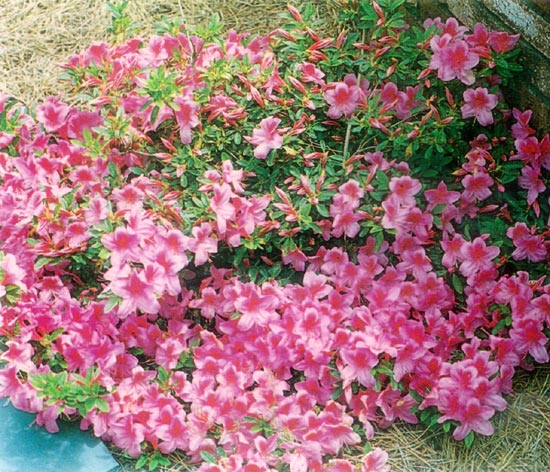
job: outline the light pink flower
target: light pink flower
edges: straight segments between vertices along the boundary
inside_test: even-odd
[[[361,472],[390,472],[391,468],[386,464],[388,460],[388,453],[380,448],[376,447],[364,457],[363,462],[361,469]]]
[[[490,32],[489,39],[489,45],[495,52],[500,53],[504,53],[509,51],[513,49],[520,38],[520,34],[511,35],[506,32],[495,32]]]
[[[277,128],[281,122],[280,118],[273,117],[269,117],[262,120],[259,125],[260,127],[253,130],[252,137],[244,136],[247,141],[255,146],[254,152],[254,156],[259,159],[265,159],[270,151],[273,150],[280,149],[283,144],[283,138],[280,132]]]
[[[37,120],[44,125],[47,132],[55,132],[65,125],[67,117],[71,109],[67,104],[60,102],[58,98],[52,97],[48,97],[43,104],[37,106],[36,115]]]
[[[324,80],[325,74],[312,63],[305,62],[300,65],[300,69],[302,73],[302,80],[305,82],[312,82],[322,86],[325,84]]]
[[[490,187],[493,185],[494,181],[486,171],[482,171],[474,174],[469,174],[464,177],[462,181],[462,184],[465,189],[463,196],[465,200],[469,202],[475,200],[481,201],[486,199],[492,194]]]
[[[467,43],[460,39],[454,39],[450,34],[445,34],[441,36],[434,36],[430,43],[433,53],[430,64],[430,68],[438,71],[438,78],[444,81],[449,81],[457,78],[466,85],[470,85],[474,83],[475,77],[472,70],[479,62],[479,56],[470,50]]]
[[[486,88],[479,87],[475,89],[467,89],[463,94],[463,96],[465,103],[461,108],[463,119],[475,117],[482,126],[486,126],[494,122],[493,116],[491,111],[497,106],[498,102],[497,96],[493,94],[489,94]]]
[[[133,260],[137,258],[138,252],[139,239],[135,232],[123,227],[117,227],[113,233],[105,234],[101,239],[101,241],[107,250],[111,251],[111,259],[113,265],[119,265],[129,259]]]
[[[516,260],[522,260],[527,259],[531,262],[541,262],[547,258],[547,250],[542,236],[533,234],[524,223],[519,223],[519,222],[507,230],[506,235],[511,238],[515,247],[516,248],[512,254],[512,258]]]
[[[420,181],[405,175],[400,177],[393,177],[389,183],[389,188],[392,194],[396,196],[399,202],[403,205],[415,205],[416,203],[414,196],[421,190],[421,185]]]
[[[159,311],[160,305],[154,292],[154,284],[145,270],[137,269],[131,269],[127,264],[121,268],[114,271],[108,271],[105,276],[107,278],[111,277],[112,280],[108,287],[114,294],[122,298],[119,308],[119,316],[125,316],[138,309],[146,313],[155,314]]]
[[[459,268],[462,275],[468,277],[476,272],[490,269],[493,265],[493,259],[499,255],[500,249],[494,246],[486,246],[484,238],[478,237],[472,242],[466,242],[462,244],[461,251],[462,262]]]
[[[178,110],[174,111],[176,120],[180,129],[180,139],[183,144],[187,144],[191,143],[191,139],[192,129],[198,126],[200,123],[198,116],[199,106],[194,102],[193,97],[189,94],[183,96],[174,98],[174,103],[178,106]]]
[[[344,79],[344,81],[332,83],[327,85],[327,89],[325,93],[325,98],[330,107],[327,113],[328,118],[339,119],[343,114],[347,119],[352,115],[356,108],[362,104],[364,93],[360,86],[357,83],[356,77],[349,73]]]
[[[540,169],[527,165],[522,168],[521,172],[521,176],[519,176],[518,181],[520,187],[528,191],[527,198],[528,205],[532,205],[536,200],[539,194],[545,190],[546,186],[541,178],[541,174]]]

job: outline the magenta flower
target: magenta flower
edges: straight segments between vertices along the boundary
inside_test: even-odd
[[[327,113],[328,118],[339,119],[343,114],[347,119],[352,115],[356,108],[362,104],[364,94],[360,87],[357,83],[357,79],[352,74],[348,74],[342,82],[336,82],[328,85],[325,94],[325,98],[330,107]]]
[[[310,82],[315,83],[321,86],[325,84],[324,80],[325,74],[312,63],[305,62],[300,65],[300,67],[302,74],[302,80],[305,82]]]
[[[146,271],[138,269],[131,269],[127,264],[120,269],[108,271],[105,278],[113,277],[113,281],[108,285],[112,292],[122,298],[119,308],[119,316],[125,316],[138,309],[146,313],[153,314],[158,313],[160,306],[158,301],[154,292],[154,284],[146,272]]]
[[[67,104],[59,101],[59,99],[52,97],[48,97],[45,102],[37,107],[36,113],[36,117],[39,122],[43,124],[47,132],[53,132],[58,130],[64,126],[68,115],[71,109]]]
[[[68,225],[65,231],[65,236],[67,240],[69,247],[75,248],[83,245],[89,240],[91,236],[88,231],[88,226],[83,222],[75,222]]]
[[[376,447],[364,457],[361,472],[390,472],[391,467],[386,464],[388,460],[388,453],[380,448]]]
[[[183,144],[187,144],[191,143],[191,137],[192,129],[198,126],[200,123],[198,116],[199,107],[193,100],[192,96],[188,95],[180,97],[176,97],[173,102],[178,106],[178,110],[174,111],[176,120],[180,129],[180,139]]]
[[[235,209],[231,201],[232,196],[234,195],[229,184],[223,183],[222,185],[214,184],[213,189],[214,194],[210,201],[210,207],[216,215],[216,224],[218,232],[222,237],[226,232],[227,224],[235,215]]]
[[[406,175],[399,177],[393,177],[390,181],[389,188],[392,193],[402,205],[408,205],[412,206],[416,204],[414,196],[421,190],[421,182]]]
[[[497,32],[495,31],[490,33],[489,38],[489,45],[495,52],[500,53],[504,53],[509,51],[513,49],[520,38],[520,34],[511,35],[506,32]]]
[[[479,88],[466,90],[463,95],[465,103],[461,108],[463,119],[475,117],[481,125],[486,126],[494,122],[492,113],[491,111],[497,106],[498,102],[497,96],[493,94],[489,94],[487,88],[477,87]]]
[[[104,235],[101,239],[102,244],[111,252],[111,260],[113,265],[119,265],[123,263],[128,259],[134,260],[137,256],[138,252],[139,238],[135,233],[135,232],[122,227],[119,227],[112,233]]]
[[[492,193],[490,188],[494,183],[494,181],[487,172],[482,171],[474,174],[467,174],[462,181],[462,184],[465,189],[463,196],[465,200],[469,202],[474,200],[482,201],[489,197]]]
[[[530,206],[536,201],[539,194],[543,192],[546,188],[545,184],[541,178],[541,173],[540,169],[528,165],[522,168],[521,175],[518,179],[518,182],[521,188],[528,190],[527,201]]]
[[[474,83],[475,77],[472,70],[479,62],[479,56],[472,51],[466,42],[460,39],[454,39],[449,35],[435,36],[430,43],[431,48],[434,53],[431,59],[430,68],[438,71],[438,78],[444,81],[448,81],[457,78],[466,85],[470,85]]]
[[[462,262],[459,269],[463,276],[468,277],[476,272],[490,269],[493,265],[492,260],[498,256],[500,252],[500,248],[493,246],[486,246],[484,238],[478,237],[472,242],[466,242],[462,245],[461,250]]]
[[[257,128],[253,130],[252,137],[244,136],[247,141],[255,146],[254,152],[254,156],[259,159],[265,159],[270,151],[275,149],[280,149],[283,144],[283,138],[280,132],[277,128],[282,120],[272,116],[261,120],[259,129]]]
[[[507,230],[506,234],[513,242],[516,249],[512,254],[512,258],[516,260],[522,260],[527,259],[531,262],[540,262],[546,259],[547,255],[547,249],[544,243],[544,238],[540,235],[536,235],[531,232],[525,223],[519,223],[519,222]]]
[[[510,331],[510,337],[514,342],[515,349],[521,352],[528,352],[533,357],[535,361],[542,364],[546,363],[550,360],[550,356],[546,347],[548,340],[544,333],[542,320],[532,315],[520,319],[512,325],[514,326]]]
[[[209,223],[203,222],[200,226],[196,226],[192,228],[193,239],[190,242],[189,249],[193,252],[195,257],[194,260],[196,266],[204,264],[208,259],[209,254],[217,252],[217,239],[211,237],[212,229]]]

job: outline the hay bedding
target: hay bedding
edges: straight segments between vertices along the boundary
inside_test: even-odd
[[[517,392],[509,398],[510,407],[495,418],[495,436],[477,438],[473,448],[469,449],[447,437],[411,425],[399,425],[376,435],[372,445],[382,447],[388,451],[394,472],[550,472],[550,366],[542,366],[533,373],[521,373],[516,381]],[[109,39],[110,14],[107,9],[105,0],[0,0],[0,92],[11,95],[28,104],[39,102],[49,95],[65,94],[67,100],[71,100],[69,85],[58,80],[60,69],[57,65],[89,45],[93,40]],[[136,33],[143,37],[152,33],[154,24],[164,19],[183,18],[186,25],[195,26],[206,22],[216,11],[227,29],[257,33],[269,31],[279,25],[280,14],[285,10],[286,0],[167,0],[160,2],[149,0],[130,0],[128,11],[131,19],[139,24]],[[336,12],[328,0],[317,0],[319,13],[329,28]],[[175,453],[170,471],[190,470]],[[131,471],[131,466],[124,466],[122,470]]]

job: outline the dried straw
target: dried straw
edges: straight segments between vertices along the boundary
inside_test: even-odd
[[[95,40],[109,40],[108,28],[111,24],[111,16],[106,6],[106,0],[0,0],[0,9],[2,16],[0,23],[0,93],[7,93],[27,103],[39,101],[49,95],[69,94],[68,84],[59,81],[60,69],[58,65],[63,62],[71,55],[79,52]],[[281,25],[281,14],[286,11],[286,0],[166,0],[159,2],[148,0],[131,0],[126,11],[131,19],[138,24],[137,34],[145,37],[154,32],[154,25],[164,20],[183,19],[184,23],[191,27],[207,23],[215,13],[219,16],[226,29],[234,29],[255,34],[265,33]],[[329,25],[334,23],[335,10],[331,0],[317,0],[317,9]]]

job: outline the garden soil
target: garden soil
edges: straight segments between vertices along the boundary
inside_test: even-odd
[[[515,381],[516,392],[508,397],[509,408],[494,418],[495,434],[490,437],[478,437],[470,449],[446,436],[418,427],[400,424],[376,435],[370,446],[379,446],[388,451],[393,472],[542,472],[550,470],[550,366],[543,366],[531,373],[520,373]],[[61,80],[59,64],[85,48],[94,41],[114,40],[109,31],[111,16],[104,0],[0,0],[0,91],[15,97],[28,105],[39,102],[49,95],[63,95],[66,102],[77,102],[78,98],[69,83]],[[191,28],[209,22],[213,15],[218,15],[225,29],[233,28],[240,32],[264,33],[277,27],[286,8],[286,0],[167,0],[163,1],[141,0],[130,0],[127,11],[135,27],[134,35],[144,37],[154,33],[154,23],[181,19]],[[327,0],[317,0],[316,6],[326,34],[330,34],[337,8]],[[175,453],[171,457],[173,465],[166,471],[177,472],[193,470]],[[123,465],[124,472],[132,472],[131,466]]]

